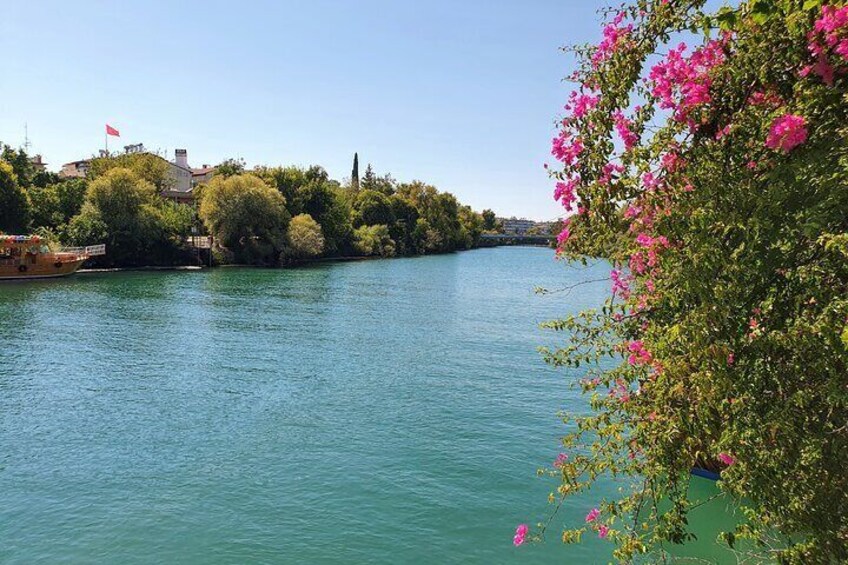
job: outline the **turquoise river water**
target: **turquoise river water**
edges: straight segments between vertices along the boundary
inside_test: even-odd
[[[581,546],[562,546],[555,526],[546,544],[512,547],[514,526],[545,519],[551,482],[534,473],[555,458],[562,426],[555,414],[560,409],[584,410],[587,402],[569,384],[575,376],[546,366],[535,348],[561,338],[538,328],[539,322],[601,303],[609,288],[607,281],[579,287],[570,293],[534,294],[535,285],[555,288],[608,275],[607,266],[574,267],[555,261],[551,249],[514,247],[417,258],[332,264],[289,270],[223,268],[199,272],[134,272],[78,275],[60,281],[0,284],[0,563],[123,563],[600,563],[609,560],[609,544],[593,538]],[[577,523],[605,492],[602,487],[566,506],[555,521]]]

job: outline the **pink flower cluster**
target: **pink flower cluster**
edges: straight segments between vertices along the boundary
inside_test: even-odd
[[[568,455],[564,453],[559,453],[553,463],[554,468],[562,468],[563,466],[566,462],[568,458]]]
[[[554,194],[555,200],[560,201],[565,209],[569,211],[573,210],[577,198],[575,190],[580,180],[580,176],[577,176],[564,181],[557,182]]]
[[[823,6],[819,19],[815,22],[813,31],[808,35],[809,42],[808,47],[810,51],[816,58],[816,62],[812,65],[804,67],[801,72],[802,77],[814,73],[821,77],[826,84],[832,85],[834,81],[836,70],[828,58],[831,53],[837,55],[842,58],[842,62],[848,61],[848,5],[838,8],[834,6]]]
[[[606,186],[614,179],[613,175],[619,175],[625,171],[625,168],[620,164],[612,162],[608,162],[603,166],[601,175],[597,181],[599,185]]]
[[[570,223],[570,218],[566,218],[563,223],[563,228],[559,234],[558,233],[557,240],[558,246],[562,246],[570,237],[570,231],[569,227]]]
[[[600,510],[596,508],[594,508],[586,515],[585,520],[586,523],[590,523],[595,521],[600,515]]]
[[[552,140],[552,155],[558,160],[568,166],[572,166],[576,164],[578,158],[583,152],[585,148],[580,138],[573,138],[572,134],[566,130],[562,130],[557,137]]]
[[[808,132],[806,126],[806,120],[801,116],[790,114],[786,114],[775,119],[772,124],[766,142],[766,146],[775,150],[780,150],[787,153],[807,140]]]
[[[710,71],[725,61],[724,49],[726,40],[710,40],[694,51],[688,59],[683,55],[687,48],[683,43],[671,49],[666,58],[651,69],[649,76],[652,94],[659,99],[659,106],[664,109],[673,110],[675,119],[681,122],[689,121],[692,128],[696,124],[690,120],[693,109],[711,102],[710,89],[712,82]]]
[[[633,29],[633,24],[621,25],[626,14],[619,12],[612,21],[605,26],[602,32],[602,40],[598,45],[591,58],[592,65],[596,68],[603,63],[610,59],[617,49],[624,45],[629,37]]]
[[[529,530],[528,526],[525,524],[521,524],[517,526],[513,540],[513,544],[517,547],[521,545],[525,542],[525,538]]]
[[[628,278],[625,274],[624,276],[621,271],[617,269],[613,269],[610,274],[612,282],[612,291],[614,296],[618,295],[625,300],[629,299],[631,293],[630,290]]]
[[[627,385],[625,381],[621,379],[617,379],[615,386],[611,388],[609,392],[609,396],[617,400],[622,403],[627,403],[630,399],[630,390]]]
[[[568,102],[565,106],[565,110],[569,112],[569,122],[573,119],[582,119],[588,112],[596,107],[599,101],[599,96],[591,94],[584,93],[580,91],[574,91],[570,94]]]
[[[629,343],[627,348],[630,353],[628,357],[628,363],[631,365],[646,365],[651,363],[653,359],[651,353],[647,350],[643,341],[641,340],[634,340]]]
[[[726,453],[723,452],[718,455],[718,459],[724,464],[728,466],[732,465],[736,462],[734,458],[730,455]]]
[[[632,130],[632,121],[628,118],[618,109],[613,115],[614,125],[617,132],[624,144],[626,150],[628,151],[637,145],[640,140],[639,135]]]
[[[669,150],[668,152],[664,153],[661,159],[661,168],[667,173],[671,174],[677,172],[687,165],[685,161],[676,150]]]

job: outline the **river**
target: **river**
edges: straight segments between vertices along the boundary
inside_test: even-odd
[[[225,268],[195,272],[132,272],[76,275],[66,280],[0,284],[0,562],[9,563],[58,562],[113,563],[245,563],[249,562],[360,563],[592,563],[609,561],[609,543],[594,538],[579,546],[562,546],[555,526],[546,543],[513,548],[514,526],[546,518],[551,480],[536,478],[535,469],[554,460],[562,427],[555,414],[560,409],[585,410],[586,402],[570,384],[575,375],[546,367],[536,348],[562,338],[537,327],[539,322],[600,304],[610,289],[606,282],[580,286],[571,293],[535,294],[534,286],[557,288],[609,274],[606,265],[571,266],[555,260],[551,249],[508,246],[439,256],[331,264],[288,270]],[[602,486],[566,505],[556,520],[579,524],[590,507],[608,492]]]

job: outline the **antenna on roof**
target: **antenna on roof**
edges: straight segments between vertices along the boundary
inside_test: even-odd
[[[25,132],[25,136],[23,146],[24,152],[28,154],[31,146],[31,144],[28,137],[28,124],[26,121],[24,126]]]

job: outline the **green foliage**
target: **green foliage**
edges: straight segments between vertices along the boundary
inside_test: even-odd
[[[361,190],[366,190],[380,192],[388,196],[392,195],[395,192],[396,182],[389,173],[382,177],[377,176],[369,162],[360,184]]]
[[[363,189],[355,196],[353,207],[355,213],[353,221],[354,226],[357,227],[364,225],[368,226],[381,224],[386,225],[392,224],[395,220],[392,209],[391,202],[388,196],[380,192],[364,189],[365,184],[363,180]]]
[[[470,249],[477,246],[484,229],[484,220],[481,214],[474,212],[470,206],[461,206],[459,209],[459,219],[461,227],[460,234],[461,248]]]
[[[492,232],[497,230],[497,220],[495,212],[490,209],[486,209],[481,213],[483,221],[483,230]]]
[[[354,190],[359,190],[360,186],[359,172],[358,153],[355,153],[353,163],[351,178],[351,188]]]
[[[363,225],[355,230],[354,235],[354,245],[357,251],[363,255],[368,256],[380,256],[385,258],[394,256],[396,251],[395,243],[390,236],[387,225]]]
[[[288,240],[285,255],[286,259],[294,260],[295,261],[315,257],[321,254],[324,249],[324,237],[319,224],[308,214],[300,214],[292,218],[289,224],[287,235]]]
[[[67,229],[66,238],[68,242],[77,245],[89,245],[103,243],[107,244],[107,255],[98,259],[99,264],[129,266],[151,264],[168,264],[181,259],[182,242],[179,236],[188,232],[184,221],[178,219],[186,217],[185,213],[178,212],[174,204],[166,203],[158,197],[156,187],[130,169],[113,167],[106,170],[89,184],[80,213],[71,220]]]
[[[238,158],[228,158],[216,166],[215,174],[226,178],[232,176],[244,174],[246,165],[244,159]]]
[[[158,155],[151,153],[129,153],[112,156],[92,158],[87,176],[88,180],[94,180],[106,174],[113,169],[124,169],[132,171],[137,177],[151,184],[158,191],[166,190],[172,186],[173,181],[169,174],[169,164],[165,159]]]
[[[285,207],[285,200],[281,193],[251,173],[231,176],[215,175],[203,190],[200,202],[199,215],[208,230],[216,239],[218,245],[227,249],[238,261],[261,264],[274,264],[283,249],[287,225],[290,217]]]
[[[600,64],[590,62],[595,48],[577,48],[580,82],[601,85],[598,105],[567,125],[584,147],[578,160],[553,175],[563,181],[580,175],[576,193],[585,212],[572,217],[561,255],[577,260],[603,255],[628,282],[601,309],[546,324],[569,338],[563,347],[544,351],[550,364],[581,369],[579,385],[591,398],[592,414],[575,416],[562,442],[571,457],[550,473],[562,482],[552,498],[562,504],[565,497],[588,490],[600,477],[629,477],[619,496],[596,505],[602,512],[596,521],[567,530],[562,539],[575,542],[586,530],[607,527],[621,563],[688,539],[688,472],[694,465],[722,471],[721,489],[747,507],[744,524],[721,537],[727,543],[753,542],[754,562],[829,563],[848,562],[848,475],[844,467],[848,444],[848,350],[845,345],[848,314],[848,263],[845,252],[848,227],[848,81],[841,65],[832,84],[802,69],[817,62],[807,47],[820,2],[753,0],[710,14],[701,13],[702,2],[635,2],[624,10],[635,23],[629,40]],[[661,112],[660,98],[641,81],[649,64],[680,33],[714,32],[714,25],[733,34],[720,38],[720,62],[705,71],[709,92],[684,120],[679,111]],[[766,146],[776,119],[788,115],[803,116],[809,135],[787,151]],[[641,138],[631,149],[621,151],[610,117],[618,108],[633,116],[631,127]],[[621,174],[603,175],[609,162],[621,165]],[[638,99],[640,111],[629,108]]]
[[[26,192],[19,186],[17,177],[12,166],[4,161],[0,161],[0,232],[16,234],[21,233],[26,233],[30,222],[30,202]]]
[[[34,186],[28,191],[32,205],[32,224],[35,229],[41,227],[61,231],[76,214],[80,213],[85,197],[87,183],[82,179],[68,179],[39,188]]]

